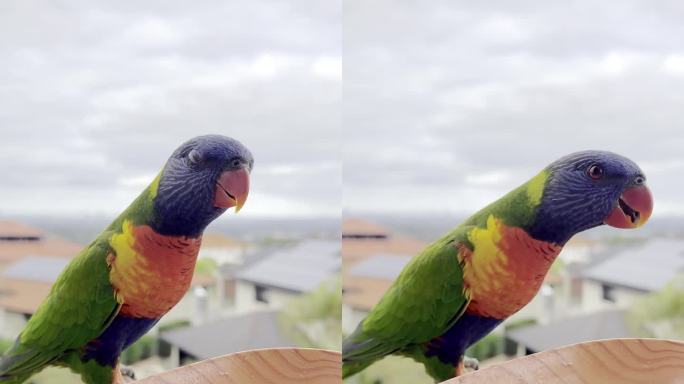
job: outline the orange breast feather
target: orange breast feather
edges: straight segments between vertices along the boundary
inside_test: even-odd
[[[459,258],[464,267],[464,281],[471,298],[467,313],[500,319],[510,316],[531,301],[538,291],[551,265],[561,250],[562,246],[533,239],[521,228],[507,226],[491,215],[485,228],[474,228],[469,235],[469,239],[473,246],[472,251],[464,246],[459,246]]]
[[[165,314],[184,296],[190,285],[202,237],[196,238],[165,236],[158,234],[149,226],[135,226],[125,221],[122,234],[115,234],[110,242],[114,252],[107,258],[110,265],[110,280],[116,291],[117,299],[123,303],[120,314],[135,317],[158,318]]]

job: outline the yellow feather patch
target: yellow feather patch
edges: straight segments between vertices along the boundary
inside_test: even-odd
[[[137,293],[149,278],[154,277],[144,267],[147,263],[147,259],[136,252],[134,248],[136,240],[133,233],[133,225],[129,220],[125,220],[122,225],[122,233],[116,233],[111,237],[110,244],[115,254],[111,267],[110,278],[112,283],[117,289],[116,295],[117,301],[121,303],[125,302],[126,294]],[[125,287],[126,293],[121,290]]]
[[[542,171],[537,175],[530,180],[527,185],[527,195],[532,207],[536,206],[540,203],[548,176],[548,171]]]
[[[478,282],[478,286],[469,286],[476,291],[483,291],[494,292],[502,289],[502,281],[511,278],[510,274],[506,268],[508,261],[506,256],[501,250],[498,245],[501,240],[501,228],[502,224],[501,220],[497,219],[491,214],[487,220],[487,226],[484,228],[477,227],[472,229],[468,235],[468,240],[473,246],[475,253],[469,259],[464,268],[464,280],[467,282]]]
[[[153,199],[157,196],[159,183],[161,175],[161,171],[155,178],[152,182],[148,188],[149,189],[151,198]]]
[[[506,263],[506,257],[497,246],[501,239],[501,220],[497,219],[491,214],[487,220],[487,224],[486,228],[481,228],[477,227],[472,229],[468,235],[468,239],[479,256],[472,261],[482,268],[489,268],[493,264],[497,264],[501,262]]]
[[[122,233],[117,233],[113,235],[110,241],[112,248],[115,252],[115,264],[118,269],[123,270],[128,270],[132,268],[142,261],[144,262],[144,258],[141,258],[134,249],[135,238],[132,231],[133,225],[129,220],[124,220],[122,227]]]

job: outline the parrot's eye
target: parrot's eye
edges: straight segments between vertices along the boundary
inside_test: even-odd
[[[641,176],[637,176],[634,180],[634,184],[637,185],[641,185],[645,183],[645,177]]]
[[[199,164],[201,161],[201,156],[199,152],[195,148],[188,153],[188,159],[194,164]]]
[[[589,177],[595,180],[598,180],[602,178],[604,173],[602,168],[597,165],[593,165],[588,168],[587,173]]]
[[[231,167],[236,168],[240,167],[242,163],[239,159],[233,159],[231,162]]]

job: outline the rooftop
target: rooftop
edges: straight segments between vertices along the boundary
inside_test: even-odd
[[[17,222],[5,220],[0,220],[0,270],[6,266],[29,256],[42,256],[64,258],[71,258],[81,251],[82,246],[67,240],[51,235],[46,235],[40,230]]]
[[[45,234],[41,230],[14,221],[6,220],[0,220],[0,239],[4,240],[7,239],[36,239],[41,237]]]
[[[348,270],[347,275],[351,276],[373,278],[379,279],[394,280],[399,274],[405,266],[412,258],[412,256],[404,255],[386,254],[382,253],[370,257],[354,265]]]
[[[390,230],[374,222],[357,218],[350,218],[342,220],[342,237],[386,237],[390,235]]]
[[[377,279],[349,276],[345,276],[343,280],[344,295],[343,296],[343,303],[352,308],[363,311],[370,311],[379,301],[391,285],[393,281],[385,279]]]
[[[348,269],[343,280],[344,293],[343,302],[347,305],[357,310],[369,311],[382,297],[389,287],[412,257],[407,255],[383,254],[377,254],[359,262]]]
[[[309,292],[340,270],[341,261],[339,256],[340,248],[339,241],[310,240],[305,241],[294,247],[278,251],[236,272],[236,279],[297,292]]]
[[[34,314],[51,289],[52,284],[35,281],[25,280],[19,280],[0,278],[0,307],[13,312],[25,314]]]
[[[224,235],[220,233],[214,232],[202,234],[202,247],[206,248],[209,247],[241,248],[249,247],[249,243],[238,240]]]
[[[373,223],[360,219],[348,219],[343,221],[343,234],[358,229],[358,232],[377,232],[379,228],[387,235],[383,238],[344,237],[342,241],[344,304],[359,310],[368,311],[377,303],[410,259],[419,253],[428,245],[424,242],[408,236],[398,235],[382,227],[377,227]]]
[[[38,256],[29,256],[9,266],[0,273],[0,277],[7,279],[14,279],[45,283],[53,283],[67,264],[69,263],[69,259],[65,258],[61,258]]]
[[[162,339],[201,360],[236,352],[253,349],[283,347],[291,347],[295,344],[279,332],[278,313],[274,311],[261,311],[222,319],[205,325],[183,328],[161,333]]]
[[[370,239],[344,238],[342,241],[342,257],[345,269],[369,257],[379,254],[385,254],[414,256],[424,249],[428,245],[424,242],[407,236],[399,235],[392,235],[384,239]]]
[[[619,251],[616,255],[602,262],[596,264],[584,270],[582,276],[587,279],[647,292],[659,290],[684,270],[684,241],[665,239],[654,239],[643,244]]]
[[[633,337],[625,323],[625,310],[606,310],[585,315],[563,318],[548,324],[540,325],[534,325],[513,330],[507,333],[507,337],[519,343],[536,352],[547,350],[571,344],[594,340],[616,338]]]

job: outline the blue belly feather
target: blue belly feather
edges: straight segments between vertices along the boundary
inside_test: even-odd
[[[160,319],[154,318],[134,318],[119,314],[100,336],[95,339],[90,341],[86,346],[83,354],[81,360],[86,361],[94,359],[101,365],[114,367],[115,366],[122,351],[149,331]]]

